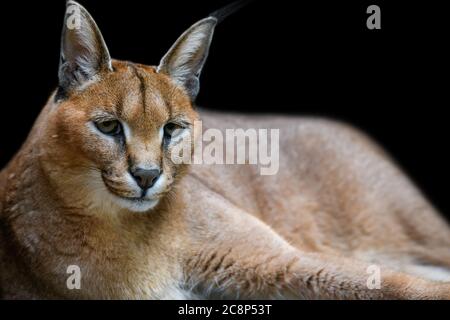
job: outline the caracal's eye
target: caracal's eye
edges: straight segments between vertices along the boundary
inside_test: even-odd
[[[164,138],[166,141],[170,141],[173,136],[177,134],[177,130],[180,130],[184,128],[180,125],[175,123],[167,123],[164,127]]]
[[[108,121],[96,122],[95,124],[98,130],[107,135],[114,136],[118,135],[122,132],[122,128],[120,122],[116,120],[110,120]]]

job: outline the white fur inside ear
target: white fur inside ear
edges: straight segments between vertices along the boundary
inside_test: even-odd
[[[95,73],[96,69],[101,58],[98,51],[97,40],[94,34],[84,22],[82,26],[79,30],[73,30],[74,34],[77,39],[75,44],[68,44],[67,50],[70,50],[71,52],[65,54],[71,55],[75,64],[79,67],[82,72],[88,75]]]
[[[95,81],[95,77],[98,73],[100,69],[107,69],[112,70],[112,67],[110,55],[102,36],[95,22],[88,12],[82,6],[75,2],[69,1],[63,33],[63,40],[61,54],[63,64],[60,67],[60,83],[63,87],[76,84],[78,89],[88,81]],[[73,25],[68,22],[78,19],[78,23]]]
[[[216,18],[211,17],[202,20],[196,23],[183,34],[172,47],[162,60],[158,68],[158,72],[164,72],[170,75],[174,80],[183,84],[193,77],[197,77],[200,73],[206,60],[211,42],[215,26],[217,22]]]
[[[171,65],[172,76],[177,77],[175,78],[185,79],[191,76],[192,72],[196,72],[195,68],[200,61],[203,57],[206,50],[205,46],[209,43],[209,39],[210,35],[208,32],[209,28],[202,26],[190,34],[187,40],[181,43],[177,51],[177,55],[173,61],[173,65]]]

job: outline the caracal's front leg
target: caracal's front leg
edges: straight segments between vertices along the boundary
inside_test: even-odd
[[[192,239],[186,257],[185,267],[187,284],[204,297],[243,298],[354,299],[450,299],[450,284],[430,282],[401,273],[394,272],[380,266],[380,285],[377,289],[376,272],[365,263],[335,256],[302,252],[291,246],[270,228],[254,217],[238,209],[218,195],[212,193],[202,199],[209,210],[192,216],[190,230]]]

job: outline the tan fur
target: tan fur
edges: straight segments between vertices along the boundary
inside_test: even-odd
[[[169,161],[170,150],[165,151],[161,146],[159,130],[170,119],[179,116],[193,123],[198,117],[186,92],[167,75],[156,72],[155,68],[113,60],[113,72],[103,70],[96,81],[59,103],[51,96],[25,144],[0,175],[0,285],[2,297],[7,299],[28,298],[50,299],[63,298],[171,299],[220,297],[227,298],[346,298],[450,299],[450,284],[426,280],[427,272],[417,271],[420,266],[432,266],[450,270],[450,228],[413,185],[379,148],[361,133],[342,124],[321,119],[274,117],[256,117],[199,111],[205,128],[280,128],[280,172],[273,176],[261,176],[257,165],[208,165],[176,166]],[[129,158],[148,163],[161,162],[168,182],[157,206],[145,213],[132,212],[118,205],[112,192],[127,197],[132,193],[123,180]],[[123,149],[106,142],[87,126],[91,118],[102,110],[115,115],[130,126],[132,138]],[[369,290],[366,285],[369,264],[381,265],[382,289]],[[79,265],[82,272],[81,290],[69,290],[66,285],[69,265]]]

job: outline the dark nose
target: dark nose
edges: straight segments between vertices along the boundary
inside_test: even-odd
[[[160,176],[162,172],[158,169],[153,169],[149,170],[137,168],[137,169],[131,171],[131,173],[137,183],[141,189],[146,190],[152,187],[156,182]]]

